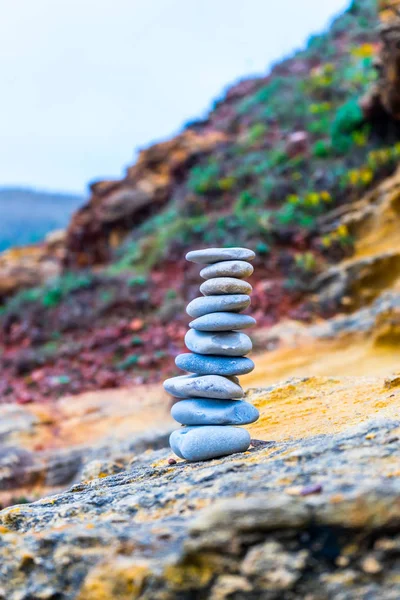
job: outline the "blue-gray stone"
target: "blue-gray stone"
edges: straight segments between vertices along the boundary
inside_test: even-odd
[[[224,332],[206,332],[190,329],[185,336],[185,343],[188,349],[199,354],[229,356],[242,356],[251,351],[252,347],[251,339],[246,334],[234,331]]]
[[[247,261],[255,259],[255,253],[249,249],[237,247],[230,248],[210,248],[192,251],[186,254],[186,260],[200,264],[209,264],[222,261],[239,260]]]
[[[232,261],[224,261],[212,264],[205,267],[200,271],[200,276],[206,280],[218,277],[233,277],[241,279],[249,277],[254,271],[253,266],[247,262],[238,260]]]
[[[251,359],[243,357],[232,357],[210,356],[193,353],[184,353],[177,356],[175,360],[176,366],[182,370],[201,375],[205,375],[212,374],[225,376],[240,375],[251,372],[254,368],[254,364]]]
[[[197,398],[180,400],[171,408],[171,415],[175,420],[184,425],[243,425],[252,423],[258,419],[259,413],[257,409],[251,404],[245,401],[239,400],[221,400]]]
[[[251,302],[249,295],[217,295],[215,296],[205,296],[196,298],[189,303],[186,309],[187,314],[194,318],[202,316],[209,313],[218,312],[224,312],[228,311],[235,312],[240,312],[249,306]]]
[[[228,331],[244,329],[254,326],[256,322],[254,318],[250,316],[231,312],[217,312],[215,313],[210,313],[194,320],[188,325],[192,328],[199,331]]]
[[[252,290],[252,286],[247,282],[243,280],[230,277],[218,277],[216,278],[210,279],[201,284],[200,291],[204,296],[208,296],[230,294],[250,294]]]
[[[249,433],[243,428],[228,426],[190,426],[179,429],[173,432],[170,437],[170,445],[173,451],[181,458],[191,461],[198,461],[216,458],[239,452],[244,452],[249,448],[251,439]]]
[[[195,374],[180,376],[168,379],[164,383],[164,389],[174,397],[181,398],[197,397],[223,399],[239,399],[243,397],[244,393],[240,385],[226,377],[218,375],[209,375],[201,376]]]

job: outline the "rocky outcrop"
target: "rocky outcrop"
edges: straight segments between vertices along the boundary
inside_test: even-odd
[[[321,221],[319,226],[328,233],[339,226],[344,226],[354,238],[354,252],[353,256],[326,270],[317,277],[313,284],[314,291],[319,297],[319,302],[323,305],[341,306],[344,311],[353,312],[361,307],[371,304],[381,293],[391,289],[399,291],[400,271],[400,250],[399,225],[400,203],[400,170],[369,193],[364,198]]]
[[[23,405],[7,404],[0,407],[0,504],[5,505],[17,502],[19,498],[32,499],[64,489],[81,476],[82,471],[93,459],[102,460],[102,472],[106,471],[105,462],[127,455],[132,457],[150,448],[167,447],[168,437],[173,428],[173,420],[169,415],[167,399],[158,386],[143,385],[136,389],[109,390],[83,394],[73,397],[67,396],[59,401],[56,406],[47,406],[40,402]]]
[[[400,390],[397,379],[371,378],[295,378],[267,389],[253,389],[248,396],[262,412],[261,420],[249,430],[256,437],[249,452],[203,463],[171,462],[169,450],[148,451],[132,460],[129,454],[110,465],[108,461],[100,478],[74,485],[69,491],[32,504],[12,506],[0,514],[1,534],[0,557],[0,597],[15,600],[23,598],[62,599],[147,599],[237,598],[314,599],[399,598],[399,567],[400,494],[399,475]],[[98,460],[94,472],[102,472]]]
[[[20,290],[34,287],[42,284],[49,279],[54,277],[60,274],[62,262],[64,255],[64,232],[58,231],[47,236],[46,240],[42,243],[35,245],[13,248],[0,254],[0,302],[6,298],[13,295]]]
[[[380,46],[374,59],[374,63],[377,73],[377,80],[361,101],[361,105],[367,119],[377,122],[390,118],[396,121],[400,120],[400,49],[399,45],[400,35],[400,3],[396,0],[378,0],[381,24],[379,30]]]
[[[211,151],[224,142],[226,138],[222,133],[211,130],[197,133],[189,129],[171,140],[151,146],[141,152],[136,163],[128,168],[124,179],[116,181],[102,181],[91,185],[92,195],[87,204],[75,213],[67,232],[65,265],[69,267],[80,267],[105,263],[109,259],[112,249],[116,247],[132,229],[140,224],[147,218],[161,210],[169,199],[173,185],[179,183],[183,170],[203,155]]]

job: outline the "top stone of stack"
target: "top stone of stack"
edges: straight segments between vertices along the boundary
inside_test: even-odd
[[[234,248],[209,248],[201,250],[190,251],[186,256],[186,260],[199,264],[211,264],[223,261],[236,261],[234,260],[247,261],[255,259],[255,253],[249,249],[237,247],[239,248],[232,247]]]

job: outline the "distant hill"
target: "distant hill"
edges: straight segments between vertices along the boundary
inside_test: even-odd
[[[20,188],[0,188],[0,251],[16,245],[25,245],[39,241],[49,232],[55,229],[64,228],[68,223],[72,214],[83,202],[83,197],[75,195]]]

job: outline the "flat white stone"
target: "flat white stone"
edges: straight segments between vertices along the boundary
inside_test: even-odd
[[[184,375],[168,379],[164,383],[164,389],[173,396],[180,398],[201,397],[205,398],[228,399],[239,399],[243,397],[244,393],[240,385],[226,377],[215,375],[207,375],[203,376],[193,375]]]
[[[239,294],[235,295],[222,295],[198,297],[191,301],[188,305],[186,309],[187,314],[194,318],[200,317],[209,313],[220,312],[239,312],[249,306],[251,302],[251,298],[247,295]]]
[[[249,295],[252,291],[252,286],[248,282],[232,277],[218,277],[216,278],[210,279],[201,284],[200,291],[205,296],[219,295],[232,294],[244,294]]]
[[[241,279],[244,279],[252,275],[254,269],[252,265],[244,261],[237,260],[235,261],[224,261],[211,264],[203,268],[200,272],[200,276],[204,279],[208,280],[217,277],[233,277]]]
[[[243,333],[234,331],[224,332],[206,332],[190,329],[185,336],[185,343],[188,349],[193,352],[198,354],[226,356],[243,356],[252,350],[252,343],[250,337]]]
[[[191,321],[189,325],[190,327],[199,331],[228,331],[246,329],[253,326],[257,323],[254,318],[250,316],[231,312],[217,312],[215,313],[210,313]]]
[[[222,261],[239,260],[249,261],[255,259],[255,253],[249,249],[237,247],[230,248],[210,248],[192,251],[186,254],[186,260],[200,264],[209,264]]]

